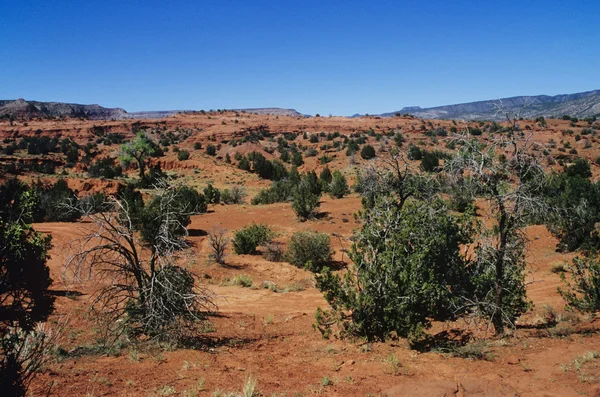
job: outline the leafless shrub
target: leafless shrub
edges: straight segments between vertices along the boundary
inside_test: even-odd
[[[283,261],[284,253],[283,248],[281,243],[275,242],[270,242],[264,245],[264,257],[268,260],[274,262],[279,262]]]
[[[221,265],[225,264],[225,256],[226,250],[230,242],[230,238],[226,236],[227,230],[214,228],[208,234],[208,238],[209,244],[211,251],[209,255],[210,259]]]
[[[141,209],[130,208],[125,201],[112,199],[106,204],[106,212],[89,215],[87,219],[92,223],[91,231],[83,237],[73,242],[66,262],[65,275],[75,281],[81,282],[93,280],[100,285],[91,306],[91,312],[99,318],[109,320],[103,323],[111,334],[118,336],[125,332],[133,336],[146,335],[153,338],[175,340],[187,329],[205,318],[205,313],[216,308],[209,290],[196,284],[196,275],[184,266],[186,226],[189,219],[184,216],[173,189],[164,186],[157,189],[152,204]]]

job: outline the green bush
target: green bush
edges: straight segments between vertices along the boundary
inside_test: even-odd
[[[370,145],[365,145],[361,150],[361,157],[366,160],[372,159],[372,158],[376,157],[376,153],[374,148]]]
[[[323,268],[331,263],[333,252],[331,245],[329,234],[310,231],[300,231],[293,234],[288,244],[286,255],[287,260],[292,264],[298,267],[302,267],[315,272],[320,272]]]
[[[421,150],[418,146],[414,144],[410,144],[408,148],[408,153],[407,155],[409,160],[421,160],[422,158],[422,154]]]
[[[206,153],[211,156],[215,156],[216,154],[216,147],[214,145],[210,144],[206,146]]]
[[[263,224],[256,224],[254,223],[241,229],[234,233],[234,238],[232,243],[234,251],[238,254],[255,254],[258,246],[263,245],[271,240],[273,236],[273,233],[270,228]]]
[[[430,172],[436,172],[439,168],[439,158],[436,152],[423,151],[422,154],[421,163],[420,167],[423,171]]]
[[[583,313],[594,313],[600,311],[600,260],[588,257],[583,258],[574,258],[573,263],[568,266],[569,273],[571,273],[571,282],[567,282],[564,272],[560,275],[563,282],[567,287],[566,291],[559,287],[560,293],[567,303],[567,306],[575,309]]]
[[[116,178],[122,176],[122,168],[115,164],[115,159],[110,157],[105,157],[97,160],[88,167],[88,176],[95,178],[102,177],[107,179],[111,179]]]
[[[373,208],[363,211],[363,227],[355,236],[350,255],[354,265],[344,274],[336,274],[325,268],[317,277],[317,285],[332,308],[328,311],[318,310],[316,325],[325,336],[331,335],[333,324],[338,324],[341,336],[358,336],[373,340],[384,340],[392,336],[407,337],[414,342],[422,340],[424,330],[430,327],[434,320],[443,321],[455,318],[457,312],[452,308],[461,306],[459,297],[468,289],[466,258],[461,254],[461,247],[469,242],[472,231],[470,218],[457,218],[449,214],[441,202],[413,201],[407,202],[401,210],[393,197],[386,197],[378,200]]]
[[[265,189],[261,189],[257,195],[251,200],[251,204],[255,205],[264,204],[270,204],[289,201],[292,197],[293,192],[295,188],[291,182],[286,180],[287,181],[277,181],[273,182],[271,186]]]
[[[190,155],[190,154],[188,151],[184,150],[179,150],[178,153],[178,160],[180,161],[184,161],[189,159]]]
[[[219,204],[221,200],[221,193],[218,188],[214,188],[210,182],[204,190],[204,195],[207,203],[210,204]]]
[[[320,194],[316,194],[311,187],[310,183],[307,179],[303,179],[298,185],[293,195],[292,203],[292,207],[297,216],[302,220],[308,219],[314,216],[315,209],[319,206]]]
[[[347,193],[348,195],[349,189],[348,184],[346,179],[339,170],[334,171],[331,184],[329,186],[329,192],[332,197],[339,198],[343,198]]]

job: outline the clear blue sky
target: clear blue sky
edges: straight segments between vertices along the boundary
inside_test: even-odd
[[[531,0],[507,1],[468,0],[396,1],[311,0],[299,1],[186,1],[0,0],[0,99],[24,99],[98,104],[130,110],[205,109],[276,106],[294,108],[303,113],[344,115],[393,111],[412,104],[424,107],[521,95],[572,93],[600,88],[600,1]]]

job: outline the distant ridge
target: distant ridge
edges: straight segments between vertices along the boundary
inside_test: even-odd
[[[15,100],[0,100],[0,117],[5,117],[24,118],[29,119],[35,117],[65,117],[95,119],[119,119],[126,118],[127,113],[124,109],[118,108],[106,108],[99,105],[85,105],[68,103],[54,102],[27,101],[23,99]]]
[[[30,101],[22,99],[15,100],[0,100],[0,117],[8,117],[28,119],[39,117],[45,118],[52,117],[61,117],[82,118],[95,120],[104,119],[155,119],[168,117],[180,113],[190,112],[192,111],[180,110],[150,111],[128,112],[121,108],[106,108],[99,105],[86,105],[69,103]],[[232,109],[232,111],[243,111],[251,113],[298,117],[303,115],[293,109],[275,108],[249,108],[247,109]]]
[[[508,113],[520,113],[521,118],[532,119],[539,117],[559,117],[565,115],[582,118],[600,115],[600,90],[579,93],[550,96],[545,95],[531,96],[520,96],[508,98],[426,108],[421,108],[417,106],[405,107],[398,111],[380,114],[381,117],[391,117],[398,114],[410,114],[419,118],[432,119],[492,120],[501,120],[505,118],[498,110],[497,105],[502,107]]]

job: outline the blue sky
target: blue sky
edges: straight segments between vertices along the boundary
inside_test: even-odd
[[[424,107],[521,95],[572,93],[600,88],[600,29],[600,1],[523,0],[519,1],[354,1],[350,0],[260,1],[144,1],[0,0],[0,99],[24,98],[33,100],[93,103],[130,110],[205,109],[276,106],[294,108],[303,113],[344,115],[393,111],[412,104]]]

